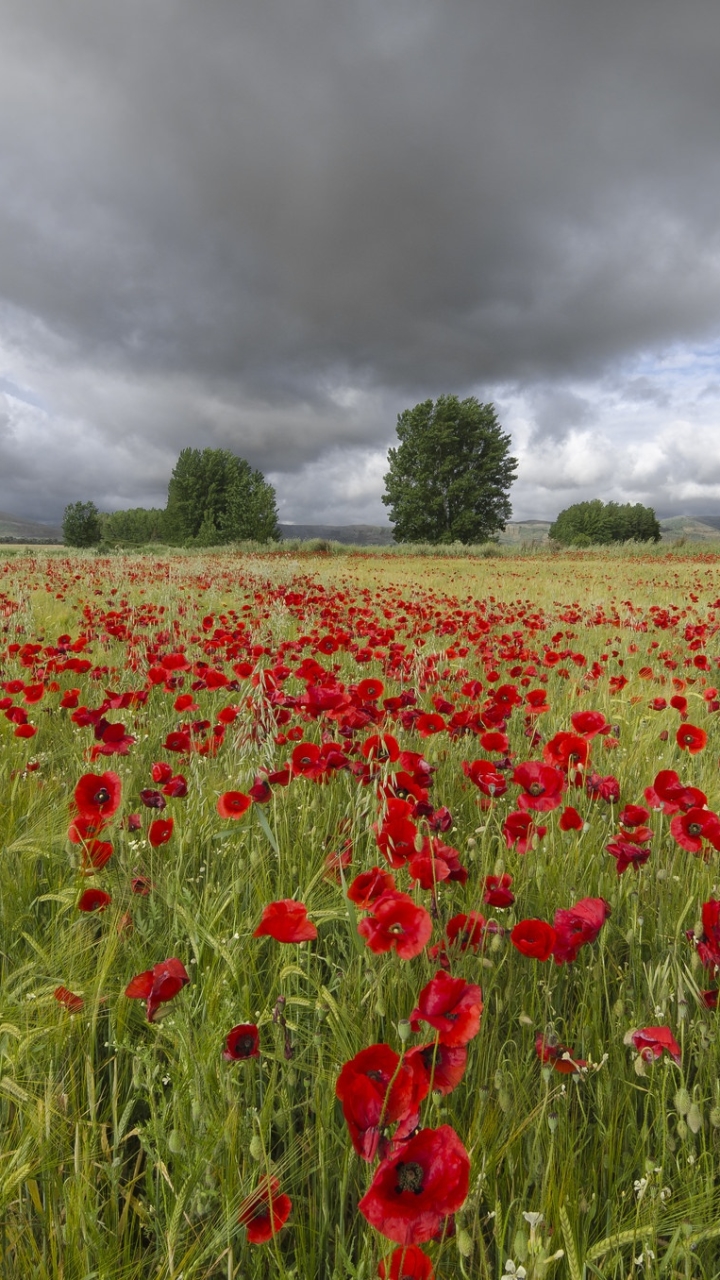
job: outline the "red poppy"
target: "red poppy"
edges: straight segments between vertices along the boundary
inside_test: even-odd
[[[606,734],[610,731],[610,727],[603,713],[597,711],[585,710],[571,714],[571,722],[574,730],[589,741],[598,734]]]
[[[132,893],[138,896],[149,896],[154,886],[147,876],[134,876],[131,881],[131,889]]]
[[[646,863],[650,855],[650,848],[629,841],[621,836],[616,836],[606,847],[607,852],[616,859],[617,874],[622,875],[630,865],[636,873],[640,866]]]
[[[661,809],[665,815],[673,815],[680,811],[685,812],[694,807],[702,808],[707,805],[707,797],[700,789],[684,785],[675,770],[660,770],[651,787],[646,788],[644,794],[648,803],[652,808]]]
[[[286,1194],[279,1194],[279,1182],[276,1178],[265,1177],[253,1193],[242,1202],[239,1211],[239,1221],[246,1227],[248,1242],[252,1244],[266,1243],[277,1233],[287,1220],[293,1207],[291,1201]]]
[[[536,826],[529,814],[516,811],[508,814],[502,825],[502,830],[508,849],[516,847],[519,854],[523,855],[533,848],[537,843],[547,832],[547,826]]]
[[[435,1275],[431,1260],[422,1250],[413,1245],[397,1247],[389,1258],[380,1260],[378,1267],[378,1275],[381,1280],[434,1280]]]
[[[370,909],[373,903],[385,893],[395,891],[396,886],[392,873],[373,866],[369,871],[360,873],[353,881],[347,891],[347,897],[356,905],[365,910]]]
[[[513,879],[512,875],[505,873],[499,876],[491,875],[486,876],[483,881],[484,887],[483,902],[497,909],[507,908],[514,903],[515,897],[511,890]]]
[[[676,742],[681,749],[686,750],[692,755],[698,754],[706,747],[708,735],[704,730],[688,723],[681,725],[678,729],[676,735]]]
[[[483,945],[485,938],[486,922],[481,913],[473,911],[467,914],[458,914],[449,921],[446,927],[446,935],[450,944],[456,946],[458,950],[463,951],[470,949],[477,952]]]
[[[683,813],[678,813],[671,819],[670,830],[678,845],[690,853],[697,854],[702,852],[705,839],[716,849],[720,849],[720,818],[713,812],[705,808],[693,807]]]
[[[556,1071],[562,1074],[577,1074],[579,1070],[587,1065],[586,1060],[575,1059],[569,1049],[538,1032],[535,1043],[537,1054],[543,1064],[551,1064]]]
[[[630,1039],[644,1061],[649,1062],[659,1059],[664,1051],[668,1052],[675,1062],[679,1064],[681,1060],[681,1049],[668,1027],[662,1026],[640,1028],[630,1034]]]
[[[702,904],[702,916],[703,932],[698,942],[698,955],[704,967],[712,971],[720,968],[720,900],[712,898]]]
[[[603,898],[584,898],[569,909],[558,909],[555,913],[553,925],[557,937],[553,949],[553,957],[556,964],[574,962],[582,946],[595,942],[602,926],[611,913],[610,905]]]
[[[358,933],[365,939],[369,948],[376,953],[383,953],[393,949],[401,959],[409,960],[421,954],[432,934],[432,920],[428,912],[421,906],[417,905],[409,895],[397,892],[387,892],[372,903],[372,914],[361,921],[357,928]]]
[[[259,1036],[257,1024],[240,1024],[232,1028],[227,1036],[223,1053],[223,1058],[229,1061],[244,1060],[259,1056]]]
[[[545,921],[535,918],[521,920],[515,925],[510,934],[510,939],[512,943],[524,956],[542,961],[546,961],[552,953],[556,941],[554,928]]]
[[[428,1089],[446,1096],[455,1089],[462,1080],[467,1065],[467,1048],[463,1045],[448,1045],[439,1040],[413,1048],[405,1055],[405,1062],[417,1064],[427,1077]]]
[[[375,1044],[363,1050],[343,1065],[336,1084],[336,1095],[342,1104],[343,1112],[354,1148],[363,1159],[370,1161],[376,1157],[383,1127],[398,1122],[406,1122],[402,1127],[410,1131],[416,1127],[419,1116],[419,1104],[428,1092],[428,1082],[420,1065],[401,1057],[387,1044]]]
[[[250,796],[238,791],[228,791],[219,797],[217,804],[217,811],[222,818],[231,819],[239,819],[248,809],[252,805],[252,800]]]
[[[101,775],[85,774],[79,780],[73,793],[78,813],[82,819],[105,819],[115,813],[121,802],[122,783],[118,775],[110,770]]]
[[[54,997],[58,1002],[62,1004],[72,1013],[78,1012],[83,1006],[84,1002],[82,997],[72,992],[66,987],[61,985],[56,988],[54,992]]]
[[[167,819],[156,819],[150,825],[148,833],[148,839],[150,844],[153,848],[158,847],[168,842],[172,837],[174,826],[174,819],[171,817]]]
[[[621,825],[632,830],[641,826],[647,822],[649,818],[649,811],[643,806],[628,804],[622,810],[619,815],[619,821]]]
[[[564,774],[553,766],[534,761],[517,765],[513,772],[513,781],[524,789],[518,799],[518,806],[523,811],[548,812],[562,805],[562,794],[566,784]]]
[[[381,680],[371,677],[360,681],[357,687],[357,693],[359,698],[363,701],[375,701],[381,697],[384,692],[384,686]]]
[[[420,1021],[426,1022],[438,1031],[442,1042],[450,1046],[465,1045],[478,1034],[483,1006],[482,1001],[482,992],[479,986],[467,982],[462,978],[454,978],[440,970],[420,992],[417,1005],[410,1014],[410,1020],[413,1031],[418,1031]]]
[[[162,811],[166,806],[166,801],[162,793],[154,789],[146,788],[140,791],[140,799],[145,807]]]
[[[450,869],[447,863],[440,857],[435,856],[428,841],[425,841],[426,848],[415,854],[408,862],[408,872],[410,876],[422,889],[431,891],[439,883],[450,878]]]
[[[157,784],[163,784],[168,782],[173,775],[172,767],[165,762],[157,762],[152,765],[151,770],[152,780]]]
[[[545,763],[559,767],[566,775],[572,770],[584,769],[589,756],[589,742],[578,734],[569,732],[560,732],[544,745],[542,754]]]
[[[462,768],[464,773],[479,789],[482,793],[492,798],[498,798],[505,794],[507,787],[506,780],[493,763],[487,760],[477,760],[472,762],[462,762]]]
[[[562,831],[578,830],[582,830],[584,825],[582,817],[574,807],[570,806],[565,806],[559,820],[559,826]]]
[[[365,759],[373,763],[379,763],[394,762],[398,760],[400,753],[399,745],[395,737],[389,734],[376,735],[365,740],[361,745],[361,752]]]
[[[378,847],[391,866],[395,868],[402,866],[416,853],[415,841],[418,834],[417,828],[410,818],[413,808],[409,801],[392,796],[387,801],[386,815],[380,827],[374,826]]]
[[[148,1021],[153,1022],[160,1005],[173,999],[190,979],[182,963],[174,957],[156,964],[153,968],[138,975],[130,982],[125,990],[125,996],[136,999],[146,999]]]
[[[171,777],[163,786],[163,794],[171,798],[184,798],[187,794],[188,788],[186,779],[182,774],[178,774]]]
[[[264,907],[260,923],[252,935],[256,937],[267,935],[282,943],[299,943],[316,939],[318,935],[316,927],[308,918],[306,905],[291,898],[272,902]]]
[[[414,1244],[430,1240],[441,1232],[446,1219],[461,1208],[467,1196],[469,1183],[470,1159],[458,1135],[450,1126],[444,1125],[437,1129],[422,1129],[403,1146],[402,1150],[380,1164],[368,1191],[357,1206],[370,1224],[389,1239],[401,1244]]]
[[[586,780],[586,793],[593,800],[602,799],[609,803],[614,803],[618,801],[620,796],[620,785],[618,779],[611,775],[603,776],[593,771],[588,776]]]
[[[102,911],[112,902],[111,895],[100,889],[96,888],[88,888],[82,894],[77,904],[78,910],[88,913],[96,911]]]
[[[83,869],[90,866],[96,870],[102,869],[107,863],[113,854],[113,846],[111,842],[98,840],[94,839],[90,839],[82,848],[81,857]]]

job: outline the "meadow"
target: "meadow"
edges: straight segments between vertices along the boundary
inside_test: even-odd
[[[277,554],[4,552],[0,561],[0,1242],[1,1274],[47,1280],[374,1280],[494,1280],[672,1278],[711,1280],[720,1275],[720,1049],[716,1013],[720,947],[720,580],[718,547],[432,556],[305,554],[299,545]]]

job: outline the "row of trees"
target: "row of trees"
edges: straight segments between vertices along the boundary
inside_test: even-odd
[[[575,504],[562,511],[549,529],[549,538],[567,545],[584,546],[630,541],[660,541],[661,531],[653,509],[639,504],[618,504],[614,502],[603,503],[599,498]]]
[[[157,541],[172,545],[207,547],[250,539],[264,542],[280,539],[274,489],[249,463],[226,450],[186,448],[181,452],[169,482],[167,504],[164,509],[135,508],[106,514],[100,512],[92,502],[70,504],[65,510],[62,535],[69,546],[86,547],[101,543],[136,545]]]
[[[509,492],[517,470],[517,459],[510,455],[510,436],[502,431],[493,405],[445,394],[435,402],[430,399],[400,413],[397,424],[398,446],[389,450],[383,502],[388,508],[396,542],[473,544],[495,538],[511,516]],[[226,449],[183,449],[170,478],[165,509],[138,508],[102,515],[92,503],[76,503],[66,508],[63,524],[64,540],[72,546],[90,546],[100,542],[134,544],[161,541],[174,545],[208,547],[251,539],[263,542],[280,539],[274,490],[260,472]],[[613,542],[659,540],[661,531],[653,510],[637,504],[622,505],[597,499],[564,509],[549,530],[551,539],[578,546]]]

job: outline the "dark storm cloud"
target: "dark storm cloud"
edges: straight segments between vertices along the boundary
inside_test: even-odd
[[[720,26],[714,1],[610,0],[602,6],[577,6],[566,0],[443,0],[276,0],[143,1],[17,1],[6,6],[0,66],[0,153],[5,197],[0,208],[0,373],[11,385],[7,430],[0,435],[0,505],[55,518],[65,501],[92,493],[102,505],[162,502],[171,464],[184,444],[230,446],[276,477],[297,519],[316,517],[323,482],[328,512],[346,505],[380,520],[381,460],[400,408],[443,391],[524,397],[527,449],[599,429],[594,387],[624,382],[628,401],[662,416],[669,392],[630,366],[646,353],[707,340],[720,328],[720,152],[718,148]]]

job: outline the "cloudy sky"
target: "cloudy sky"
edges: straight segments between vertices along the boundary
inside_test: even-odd
[[[399,410],[447,391],[494,401],[521,464],[512,497],[514,518],[553,518],[564,505],[589,497],[649,503],[662,515],[720,513],[720,18],[715,0],[602,0],[201,0],[3,0],[0,66],[0,510],[55,521],[68,501],[93,499],[101,509],[163,504],[172,467],[182,447],[229,447],[263,470],[276,486],[281,520],[386,523],[382,479]]]

